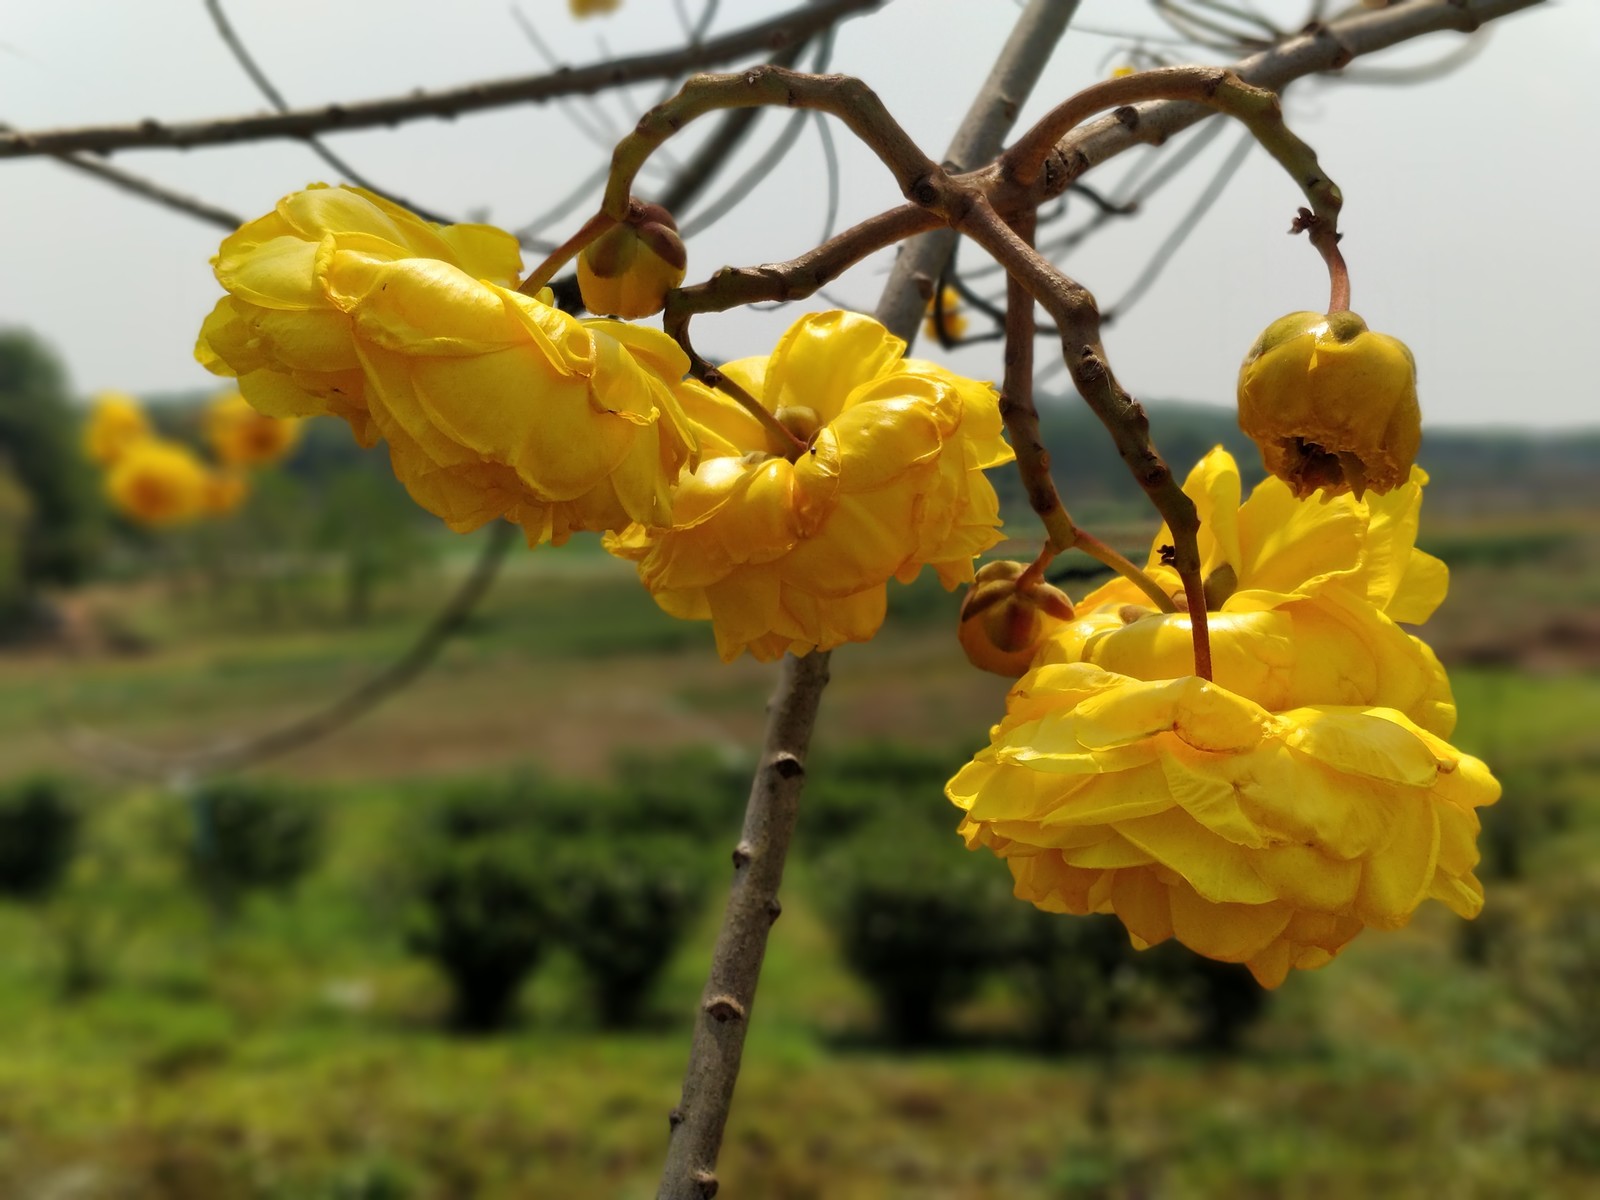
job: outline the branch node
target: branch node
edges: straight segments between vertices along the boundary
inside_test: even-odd
[[[753,855],[751,847],[745,842],[741,842],[733,849],[731,857],[735,870],[742,869],[752,861]]]
[[[685,1115],[681,1106],[674,1106],[668,1113],[669,1130],[676,1129],[685,1119]]]
[[[721,994],[707,1000],[704,1007],[707,1014],[719,1023],[735,1020],[742,1022],[746,1019],[746,1011],[743,1005],[731,995]]]
[[[794,753],[787,751],[781,751],[773,759],[772,768],[779,777],[786,780],[793,779],[803,776],[805,772],[804,764]]]
[[[720,1185],[716,1175],[709,1170],[699,1169],[694,1172],[691,1178],[700,1196],[706,1200],[710,1200],[717,1195]]]
[[[1113,115],[1117,121],[1130,131],[1135,130],[1140,122],[1140,115],[1138,109],[1131,105],[1123,105],[1114,110]]]
[[[769,925],[774,924],[782,914],[782,906],[781,902],[778,898],[774,897],[767,903],[767,911],[769,919]]]

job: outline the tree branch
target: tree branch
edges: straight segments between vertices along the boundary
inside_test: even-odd
[[[752,784],[742,840],[734,855],[735,876],[696,1023],[680,1101],[670,1116],[671,1135],[657,1200],[710,1200],[719,1190],[716,1165],[738,1075],[742,1051],[771,923],[780,910],[778,896],[786,856],[796,823],[806,755],[829,668],[830,652],[819,651],[798,659],[786,655],[771,710],[762,757]],[[950,147],[950,159],[965,166],[995,154],[1076,6],[1076,0],[1031,0]],[[912,274],[896,272],[887,284],[876,315],[893,333],[909,341],[919,323],[924,301]]]
[[[425,670],[452,636],[462,627],[495,579],[508,552],[516,542],[517,528],[506,521],[495,522],[471,571],[443,609],[438,612],[402,656],[318,711],[244,740],[218,742],[198,749],[162,751],[128,743],[76,724],[63,722],[59,733],[76,753],[121,773],[159,781],[236,770],[292,751],[326,736],[362,716]]]
[[[82,151],[104,153],[122,149],[152,147],[194,147],[281,138],[305,138],[322,133],[389,126],[428,117],[445,118],[573,94],[591,94],[637,81],[668,78],[750,54],[770,53],[809,38],[843,18],[876,9],[887,0],[815,0],[772,19],[717,38],[664,51],[537,75],[476,83],[452,89],[312,108],[169,124],[151,118],[133,125],[91,126],[0,135],[0,159]]]

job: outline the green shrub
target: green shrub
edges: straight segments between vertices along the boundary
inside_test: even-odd
[[[825,749],[812,757],[797,830],[797,847],[801,853],[815,856],[870,823],[879,820],[906,821],[948,837],[959,823],[959,813],[944,796],[944,784],[970,756],[964,752],[935,751],[891,743],[860,742],[835,752]]]
[[[60,883],[76,849],[80,831],[80,814],[64,782],[44,775],[19,779],[0,787],[0,896],[22,901],[37,901],[49,895]]]
[[[457,841],[439,840],[427,847],[412,868],[412,909],[407,931],[407,948],[437,965],[448,980],[452,995],[450,1024],[459,1031],[486,1034],[508,1024],[519,990],[550,946],[555,925],[550,879],[531,840],[519,834],[495,833]]]
[[[624,752],[614,763],[614,775],[618,783],[616,806],[612,812],[618,826],[636,830],[683,834],[730,844],[738,837],[749,789],[752,764],[709,747],[688,747],[665,753]]]
[[[189,865],[193,878],[222,910],[233,910],[252,891],[289,891],[318,863],[323,845],[323,813],[313,799],[300,790],[276,784],[242,780],[214,780],[200,786],[190,797],[194,826]]]
[[[1053,1052],[1102,1048],[1115,1034],[1115,1024],[1124,1002],[1130,978],[1139,969],[1125,928],[1111,915],[1078,916],[1044,912],[1025,902],[1013,901],[1004,962],[1028,1010],[1032,1038],[1040,1048]]]
[[[969,853],[951,832],[940,832],[923,822],[880,818],[864,824],[834,846],[818,864],[824,914],[838,939],[844,959],[874,993],[886,1036],[901,1045],[927,1045],[943,1039],[951,1009],[971,995],[1006,947],[1005,927],[1015,905],[1009,873],[989,856]]]
[[[589,982],[596,1016],[601,1025],[614,1028],[636,1024],[651,988],[684,939],[703,904],[711,878],[705,843],[691,838],[655,833],[593,833],[576,837],[552,848],[551,872],[555,880],[561,940],[579,962]]]

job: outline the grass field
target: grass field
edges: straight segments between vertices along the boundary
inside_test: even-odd
[[[248,594],[217,603],[121,584],[85,601],[116,620],[135,652],[20,651],[0,662],[0,749],[11,772],[51,765],[87,776],[94,798],[90,844],[63,894],[43,909],[1,911],[0,1195],[26,1200],[486,1200],[651,1196],[720,898],[715,896],[654,996],[644,1029],[607,1034],[588,1017],[572,961],[556,955],[524,991],[518,1028],[498,1038],[464,1039],[441,1031],[444,985],[402,946],[392,879],[415,813],[440,782],[536,763],[563,775],[604,777],[620,750],[695,744],[743,755],[758,739],[771,668],[716,662],[707,631],[669,622],[609,559],[582,554],[518,557],[478,617],[423,678],[356,725],[276,764],[268,772],[313,789],[330,815],[329,847],[317,871],[289,897],[259,899],[222,925],[184,882],[172,849],[186,813],[166,789],[108,777],[66,751],[62,731],[79,724],[172,746],[252,730],[302,712],[392,657],[452,582],[457,564],[389,599],[370,626],[342,626],[306,598],[274,627],[254,624]],[[1120,1197],[1584,1197],[1600,1191],[1600,887],[1593,873],[1600,846],[1600,679],[1582,621],[1599,592],[1600,560],[1580,523],[1561,523],[1531,552],[1527,532],[1453,530],[1456,614],[1439,627],[1462,712],[1459,743],[1492,759],[1508,785],[1495,836],[1514,848],[1515,877],[1489,881],[1490,907],[1472,934],[1436,904],[1400,934],[1365,934],[1331,969],[1290,979],[1237,1056],[1184,1052],[1159,1004],[1127,1020],[1112,1055],[1044,1056],[1026,1047],[1019,997],[1000,981],[961,1008],[950,1045],[912,1055],[877,1038],[870,996],[838,957],[809,860],[796,862],[771,947],[721,1171],[724,1196],[832,1200]],[[960,759],[998,714],[1004,682],[967,670],[948,631],[956,600],[922,583],[901,593],[883,637],[837,654],[817,751],[888,737]],[[56,993],[64,954],[91,957],[104,982],[69,1003]]]

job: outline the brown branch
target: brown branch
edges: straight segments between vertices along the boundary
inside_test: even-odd
[[[1078,6],[1077,0],[1033,0],[1019,17],[1006,44],[950,145],[944,162],[949,171],[972,171],[996,157],[1025,100],[1034,88]],[[879,320],[910,345],[914,342],[923,315],[955,246],[956,233],[942,227],[905,244],[894,263],[878,311]]]
[[[820,110],[841,119],[890,170],[905,195],[917,202],[942,172],[899,125],[870,86],[853,76],[808,74],[766,64],[743,72],[691,77],[675,95],[646,113],[633,131],[617,144],[601,211],[619,220],[625,217],[639,170],[654,152],[691,121],[712,112],[749,107],[781,107]]]
[[[762,759],[752,785],[741,843],[734,853],[735,877],[696,1022],[680,1101],[670,1116],[671,1135],[657,1200],[709,1200],[719,1191],[716,1164],[737,1081],[742,1051],[771,923],[779,911],[778,889],[797,818],[804,762],[828,672],[830,653],[818,651],[799,659],[786,655],[771,710]],[[978,161],[996,152],[1075,6],[1074,0],[1031,0],[957,135],[980,147],[993,145]],[[909,340],[921,318],[922,305],[913,276],[895,273],[886,287],[876,315],[892,332]],[[1043,15],[1053,11],[1061,17],[1046,47],[1038,46]],[[951,145],[952,159],[962,147]]]
[[[290,105],[257,62],[231,22],[220,0],[202,0],[219,35],[241,68],[276,112],[290,112]],[[314,136],[307,136],[305,141],[309,149],[352,184],[364,188],[408,209],[427,220],[444,225],[454,224],[453,219],[431,211],[378,185],[365,176]]]
[[[1281,93],[1292,81],[1313,74],[1337,70],[1357,58],[1427,34],[1445,31],[1471,33],[1486,23],[1545,2],[1541,0],[1413,0],[1406,4],[1356,12],[1310,30],[1272,48],[1242,59],[1230,68],[1242,81]],[[1160,145],[1171,136],[1213,115],[1205,106],[1183,101],[1159,101],[1127,109],[1071,131],[1056,144],[1052,158],[1064,169],[1045,173],[1030,189],[994,198],[1003,211],[1041,204],[1061,194],[1079,176],[1137,144]]]
[[[407,684],[427,668],[450,638],[461,628],[491,586],[507,554],[517,540],[518,528],[503,520],[494,524],[472,569],[452,597],[401,656],[345,694],[311,714],[249,738],[178,751],[162,751],[121,741],[80,725],[63,723],[59,733],[73,750],[84,757],[123,774],[162,781],[239,769],[289,752],[320,739],[351,723]]]
[[[1062,352],[1077,389],[1110,434],[1124,462],[1166,522],[1175,544],[1174,565],[1184,583],[1194,638],[1195,674],[1211,679],[1211,661],[1198,541],[1198,511],[1150,440],[1147,414],[1115,379],[1099,337],[1099,313],[1092,294],[1056,270],[1001,219],[982,192],[967,192],[960,203],[957,230],[989,251],[1053,317],[1061,334]]]
[[[304,138],[322,133],[387,126],[429,117],[444,118],[574,94],[591,94],[637,81],[668,78],[751,54],[770,53],[809,38],[839,20],[875,9],[886,0],[819,0],[724,36],[663,51],[543,74],[470,84],[459,88],[274,113],[215,118],[194,122],[168,123],[150,119],[131,125],[91,126],[0,135],[0,159],[68,152],[101,152],[144,147],[193,147],[280,138]]]

